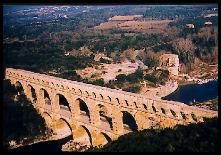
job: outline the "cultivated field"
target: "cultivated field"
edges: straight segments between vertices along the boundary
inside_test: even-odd
[[[140,18],[144,16],[142,15],[130,15],[126,16],[115,16],[111,18],[109,18],[110,22],[111,20],[118,21],[122,21],[131,20],[135,20],[135,18]]]
[[[169,23],[174,20],[150,20],[146,21],[129,21],[118,24],[118,25],[121,29],[134,30],[142,30],[147,31],[151,29],[152,31],[155,30],[159,30],[157,29],[161,30],[166,28],[168,24]]]
[[[107,22],[102,23],[94,28],[96,30],[103,30],[112,29],[125,30],[142,31],[143,31],[147,33],[160,33],[163,31],[165,32],[168,28],[168,24],[174,20],[146,20],[141,21],[133,20],[128,20],[133,18],[130,16],[114,16],[113,19]],[[123,20],[124,19],[126,20]]]

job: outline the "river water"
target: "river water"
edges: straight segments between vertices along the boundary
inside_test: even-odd
[[[218,80],[214,80],[203,84],[191,84],[180,86],[179,85],[178,89],[169,95],[165,97],[161,98],[165,100],[170,100],[182,102],[189,105],[190,104],[195,100],[197,102],[201,102],[208,101],[208,100],[216,98],[218,95]]]

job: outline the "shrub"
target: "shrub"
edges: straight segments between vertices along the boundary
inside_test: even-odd
[[[158,80],[154,75],[146,75],[145,74],[144,79],[154,83],[156,84]]]
[[[92,84],[99,85],[100,86],[104,86],[104,79],[102,78],[103,79],[98,79],[92,82]]]
[[[124,74],[120,74],[116,76],[117,82],[125,82],[127,78],[128,77]]]
[[[130,87],[129,87],[125,89],[122,89],[125,91],[134,93],[138,93],[140,90],[140,85],[135,85]]]
[[[146,57],[144,61],[144,64],[149,67],[157,67],[159,64],[159,60],[153,57]]]

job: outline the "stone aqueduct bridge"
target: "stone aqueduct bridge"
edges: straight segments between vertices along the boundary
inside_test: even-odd
[[[20,84],[27,98],[31,100],[34,106],[46,121],[47,125],[53,130],[54,134],[61,135],[72,134],[74,140],[84,142],[94,146],[105,145],[108,141],[117,139],[118,137],[131,131],[144,129],[153,127],[172,127],[177,124],[188,124],[192,122],[201,122],[206,117],[215,117],[219,114],[214,111],[202,109],[201,108],[189,106],[182,103],[152,98],[146,96],[98,86],[54,77],[23,70],[10,68],[6,68],[5,78],[10,80],[12,84]]]

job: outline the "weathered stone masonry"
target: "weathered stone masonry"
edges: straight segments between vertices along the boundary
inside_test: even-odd
[[[137,131],[156,126],[161,127],[172,127],[178,124],[188,124],[192,122],[199,122],[203,121],[204,117],[214,117],[218,115],[217,112],[196,107],[189,106],[183,103],[171,101],[167,101],[153,98],[143,95],[121,91],[79,82],[58,78],[46,75],[23,70],[10,68],[6,68],[5,78],[10,80],[12,84],[16,84],[17,81],[21,84],[28,99],[32,101],[35,107],[55,133],[59,134],[60,127],[67,125],[76,141],[87,141],[89,144],[94,146],[103,145],[109,141],[109,139],[114,140],[125,133],[130,132],[124,124],[126,124],[124,120],[124,112],[129,113],[134,119],[137,126]],[[68,103],[70,108],[70,111],[59,105],[59,95],[64,96]],[[89,112],[86,114],[80,110],[81,102],[85,102]],[[111,119],[111,123],[103,120],[100,113],[101,111],[105,111],[105,115]],[[51,104],[46,104],[44,97],[45,92],[47,92],[51,101]],[[32,96],[31,87],[35,91],[37,100],[35,101]]]

